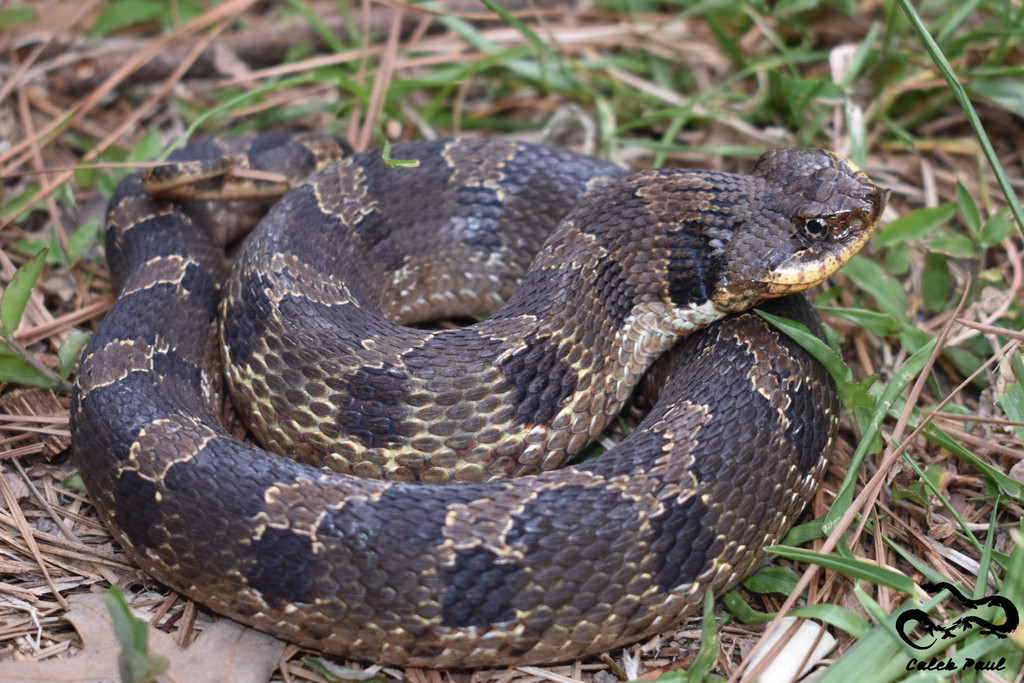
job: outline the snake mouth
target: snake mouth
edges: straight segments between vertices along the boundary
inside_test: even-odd
[[[835,235],[826,245],[816,245],[795,253],[770,269],[758,282],[765,288],[765,294],[772,297],[796,293],[821,284],[843,267],[866,245],[877,228],[878,222],[877,218],[882,212],[890,194],[889,190],[880,191],[880,206],[870,220],[855,219],[850,222],[850,227],[843,234]]]
[[[821,284],[848,263],[867,243],[878,228],[880,218],[891,195],[891,191],[872,185],[872,191],[865,201],[869,209],[852,213],[843,223],[843,229],[830,235],[827,240],[796,252],[770,269],[759,281],[766,289],[766,294],[773,297],[796,293]]]

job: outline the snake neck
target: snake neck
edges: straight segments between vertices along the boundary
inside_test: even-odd
[[[742,230],[746,217],[757,211],[748,198],[758,196],[759,179],[732,175],[674,169],[640,173],[591,194],[565,218],[541,249],[519,288],[494,318],[529,317],[539,329],[545,329],[592,350],[596,358],[606,358],[627,368],[626,375],[641,374],[648,365],[680,338],[723,317],[729,310],[714,300],[722,278],[722,257],[736,232]]]

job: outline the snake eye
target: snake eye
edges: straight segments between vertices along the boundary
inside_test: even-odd
[[[817,240],[827,236],[829,232],[829,226],[827,222],[821,219],[814,218],[804,222],[803,229],[805,233],[809,238]]]

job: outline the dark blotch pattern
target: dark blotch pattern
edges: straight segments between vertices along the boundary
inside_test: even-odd
[[[840,407],[834,381],[826,369],[795,341],[785,334],[778,334],[778,341],[787,351],[790,358],[788,378],[794,379],[795,387],[790,388],[791,403],[786,412],[790,422],[784,433],[786,439],[800,456],[797,465],[801,472],[806,473],[812,470],[819,462],[817,455],[824,450],[836,428]],[[822,336],[820,320],[804,297],[787,297],[763,303],[759,308],[775,315],[798,320],[804,323],[814,335]]]
[[[232,362],[241,365],[248,365],[257,344],[266,330],[267,322],[273,311],[273,306],[265,291],[266,284],[262,276],[254,273],[248,273],[241,283],[235,305],[229,308],[228,313],[222,323],[222,329],[225,341],[231,349]]]
[[[216,290],[206,292],[206,296],[199,295],[183,299],[176,284],[158,283],[143,291],[136,291],[122,298],[126,304],[112,310],[107,317],[122,325],[121,329],[133,329],[137,332],[130,339],[140,339],[152,346],[160,336],[152,323],[158,320],[167,318],[180,319],[185,315],[198,324],[209,324],[216,319]],[[205,340],[200,337],[184,338],[175,344],[183,356],[194,357],[197,352],[204,348]],[[120,335],[94,335],[97,341],[93,344],[105,343]]]
[[[443,532],[447,510],[445,502],[429,494],[426,487],[403,488],[399,486],[390,486],[377,499],[368,501],[356,499],[346,501],[342,510],[328,510],[318,528],[317,535],[320,540],[334,538],[364,549],[376,544],[377,539],[387,537],[402,539],[403,553],[419,555],[440,545],[444,539]],[[450,490],[452,503],[469,496],[459,488],[454,488]],[[367,557],[367,562],[376,562],[379,558]]]
[[[525,347],[513,354],[499,366],[505,383],[513,388],[511,403],[516,406],[514,423],[520,425],[544,425],[550,423],[559,410],[562,401],[575,391],[578,377],[575,372],[565,359],[556,342],[549,337],[532,334],[525,341]]]
[[[328,593],[345,605],[347,617],[362,626],[377,624],[384,628],[396,627],[398,618],[406,618],[403,625],[414,639],[427,635],[428,627],[412,618],[418,615],[428,619],[441,616],[441,606],[434,602],[427,608],[422,604],[427,590],[439,600],[444,588],[436,574],[427,578],[421,574],[437,567],[436,549],[442,542],[447,509],[444,501],[430,495],[426,487],[390,487],[375,500],[348,499],[341,510],[327,510],[316,531],[316,537],[325,547],[325,558],[330,559],[343,552],[348,560],[344,563],[323,562],[317,568]],[[463,487],[450,490],[450,497],[454,502],[465,496]],[[417,645],[426,653],[434,646],[425,640]],[[383,547],[390,549],[385,555],[376,551]]]
[[[503,244],[501,234],[497,227],[505,209],[504,204],[495,190],[482,187],[463,187],[455,195],[455,205],[462,207],[460,213],[468,217],[468,229],[466,243],[485,252],[497,253]]]
[[[236,461],[236,469],[246,466],[245,453],[240,457],[234,452],[232,440],[225,438],[216,438],[207,443],[206,447],[192,458],[178,463],[169,468],[164,478],[165,490],[179,493],[183,501],[208,493],[212,495],[217,489],[217,479],[221,468],[227,462]],[[270,485],[291,479],[286,468],[266,469],[254,474],[251,468],[246,468],[249,482],[253,481],[258,473],[261,486],[260,490],[235,489],[230,496],[222,496],[209,503],[210,508],[220,519],[251,518],[264,508],[263,490]]]
[[[202,395],[202,369],[195,365],[182,362],[182,358],[174,350],[166,353],[154,354],[153,359],[153,370],[161,379],[161,383],[169,392],[173,391],[181,405],[190,409],[193,415],[203,410],[201,401],[194,401],[189,399]]]
[[[357,440],[368,448],[398,446],[403,443],[403,424],[411,412],[406,403],[407,394],[402,384],[409,378],[402,372],[395,369],[364,367],[355,372],[339,378],[340,393],[346,397],[337,407],[335,413],[335,424],[341,432]]]
[[[811,381],[804,381],[792,393],[792,405],[786,413],[793,416],[785,432],[786,437],[800,455],[798,466],[801,472],[806,473],[812,470],[819,461],[817,454],[823,450],[828,441],[833,430],[832,423],[838,414],[839,407],[834,398],[834,393],[827,392],[822,388],[827,383],[832,383],[832,379],[821,372],[822,377],[812,377]],[[814,419],[809,421],[795,416],[813,415]],[[829,415],[821,409],[825,405],[831,410]]]
[[[686,254],[670,258],[668,262],[669,298],[677,306],[684,307],[694,303],[698,304],[708,300],[708,296],[713,286],[715,278],[720,269],[715,263],[713,259],[703,256],[697,257],[692,254]]]
[[[680,585],[693,582],[705,566],[714,556],[711,549],[715,539],[715,530],[707,524],[705,517],[708,511],[704,504],[695,496],[680,503],[673,500],[664,501],[665,512],[651,520],[652,533],[651,551],[661,558],[661,566],[655,576],[655,583],[666,592]]]
[[[631,502],[602,487],[569,485],[540,491],[513,519],[512,527],[504,538],[507,544],[522,554],[520,574],[513,575],[506,581],[511,587],[510,606],[528,615],[524,624],[537,633],[542,633],[556,623],[573,622],[582,617],[588,619],[614,611],[628,618],[637,605],[624,598],[621,587],[643,572],[651,571],[651,564],[656,558],[645,543],[637,508]]]
[[[174,213],[167,214],[168,203],[150,199],[147,203],[155,215],[133,225],[125,232],[115,235],[108,233],[106,243],[108,258],[115,257],[118,264],[142,264],[158,256],[173,256],[182,254],[177,246],[184,239],[190,239],[197,226],[182,216]],[[223,251],[209,240],[201,240],[188,255],[214,272],[218,278],[223,278]],[[129,282],[130,270],[120,265],[110,271],[121,289]],[[128,217],[118,217],[123,221]]]
[[[164,513],[157,498],[160,487],[142,477],[136,472],[129,471],[121,474],[114,484],[114,494],[116,521],[124,534],[135,547],[156,548],[157,541],[154,535],[157,531],[153,521],[160,519]]]
[[[634,303],[632,299],[628,294],[628,289],[625,285],[627,276],[618,260],[610,258],[601,260],[598,267],[599,273],[597,285],[598,290],[606,294],[600,301],[604,312],[607,316],[607,329],[619,329],[631,313]]]
[[[291,529],[266,528],[260,540],[254,542],[251,549],[252,567],[247,577],[248,585],[261,592],[268,601],[279,607],[292,602],[311,602],[312,596],[310,592],[312,580],[309,568],[314,559],[309,537],[295,534]]]
[[[405,253],[394,245],[390,239],[390,232],[385,217],[380,212],[372,212],[353,225],[354,232],[362,239],[367,253],[372,253],[374,257],[382,266],[392,271],[400,269],[405,262]]]
[[[694,474],[702,481],[711,482],[722,476],[729,477],[740,463],[755,463],[765,457],[765,451],[774,448],[777,414],[775,409],[762,395],[751,391],[750,379],[731,370],[736,367],[741,367],[752,360],[747,346],[733,339],[719,339],[709,335],[704,343],[692,348],[687,357],[676,362],[687,367],[688,386],[704,388],[700,395],[702,404],[706,406],[706,412],[715,418],[700,427],[699,437],[702,443],[731,443],[731,449],[703,448],[694,466]]]
[[[514,592],[510,581],[521,569],[513,564],[500,564],[498,556],[488,549],[480,547],[475,549],[457,551],[454,566],[442,567],[440,573],[443,581],[447,587],[443,595],[443,625],[452,628],[463,628],[471,626],[485,626],[511,620],[516,614],[511,602]]]

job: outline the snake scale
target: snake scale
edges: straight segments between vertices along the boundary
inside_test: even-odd
[[[91,499],[131,556],[153,577],[236,620],[326,653],[392,664],[452,668],[560,661],[603,652],[670,627],[702,602],[707,589],[722,590],[754,568],[766,545],[778,541],[816,486],[837,424],[836,390],[821,365],[754,314],[741,311],[768,299],[765,307],[818,329],[815,314],[802,295],[777,299],[823,282],[870,238],[889,195],[835,154],[815,150],[770,151],[745,175],[663,168],[639,173],[556,148],[484,139],[407,143],[394,146],[394,157],[418,160],[413,168],[390,168],[378,151],[351,155],[341,142],[267,134],[226,143],[195,143],[177,157],[191,162],[196,172],[220,173],[223,154],[237,164],[284,173],[296,187],[278,201],[229,261],[206,220],[224,215],[230,233],[246,229],[253,203],[204,201],[210,195],[233,196],[213,178],[192,184],[186,193],[165,179],[191,163],[124,180],[109,204],[106,258],[121,295],[82,353],[71,412],[73,448]],[[612,419],[659,355],[660,397],[643,422],[607,454],[554,469],[579,453]],[[237,412],[267,450],[234,437],[222,424],[223,365]],[[450,330],[421,323],[458,316],[489,319]]]

